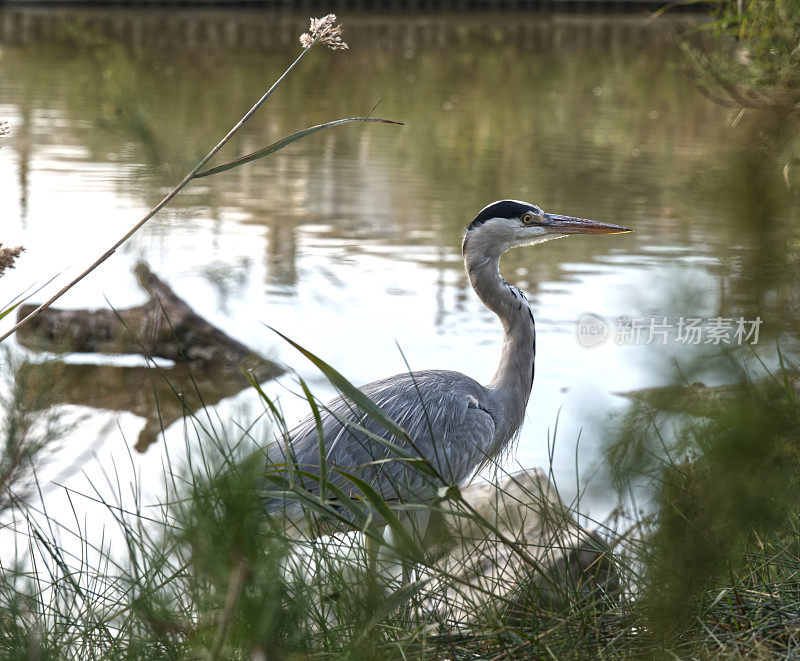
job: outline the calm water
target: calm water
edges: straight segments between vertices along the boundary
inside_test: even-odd
[[[731,377],[706,360],[721,348],[660,341],[617,344],[613,337],[617,318],[761,318],[759,355],[773,365],[775,340],[792,356],[798,324],[797,204],[781,173],[792,131],[781,118],[734,114],[701,96],[685,75],[672,36],[681,21],[647,23],[635,17],[440,16],[344,17],[350,52],[313,52],[224,153],[230,159],[313,123],[375,111],[406,125],[350,125],[323,133],[249,166],[195,183],[59,304],[63,307],[128,307],[145,301],[131,269],[143,259],[204,317],[262,353],[290,365],[323,398],[333,392],[320,374],[265,326],[269,324],[325,358],[357,384],[406,369],[403,354],[412,368],[451,368],[486,382],[494,372],[501,336],[499,323],[470,290],[460,258],[460,234],[478,210],[492,200],[509,197],[533,201],[547,210],[620,223],[637,229],[631,236],[577,237],[511,253],[503,262],[504,276],[524,288],[533,302],[538,332],[537,379],[514,461],[524,466],[546,466],[550,460],[564,496],[575,494],[576,469],[589,488],[585,504],[596,513],[607,509],[610,498],[601,464],[607,420],[627,404],[617,393],[672,382],[676,363],[710,385]],[[16,269],[2,279],[3,302],[31,286],[55,278],[36,298],[40,300],[88,264],[152,206],[218,140],[294,57],[305,18],[256,14],[207,14],[170,12],[46,15],[0,12],[6,32],[0,52],[0,115],[13,130],[0,149],[0,241],[28,249]],[[110,389],[126,387],[119,379],[106,382],[93,371],[98,396],[65,392],[64,413],[83,420],[42,470],[46,478],[77,485],[83,471],[94,480],[115,456],[124,479],[130,471],[124,445],[135,446],[145,420],[123,404],[108,405]],[[161,440],[130,459],[150,483],[160,469],[166,444],[180,453],[184,428],[178,421]],[[253,392],[247,389],[217,404],[220,421],[247,423],[261,408]],[[576,320],[590,312],[609,322],[613,338],[588,350],[577,341]],[[305,415],[292,374],[264,386],[280,399],[290,420]],[[75,355],[68,362],[117,364],[137,361]]]

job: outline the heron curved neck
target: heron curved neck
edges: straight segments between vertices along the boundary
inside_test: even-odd
[[[483,303],[499,317],[503,325],[504,339],[500,361],[496,373],[487,387],[496,399],[499,415],[495,422],[501,427],[497,431],[502,441],[511,438],[522,424],[533,381],[535,353],[535,325],[529,302],[521,291],[503,279],[499,270],[500,254],[476,254],[468,250],[465,253],[465,264],[472,286]]]

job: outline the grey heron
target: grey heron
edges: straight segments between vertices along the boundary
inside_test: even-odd
[[[521,428],[532,387],[536,349],[535,323],[530,304],[522,291],[502,278],[499,267],[500,257],[512,248],[537,244],[574,234],[612,234],[632,231],[618,225],[548,213],[532,203],[504,199],[485,206],[466,229],[461,249],[469,281],[481,301],[501,319],[504,335],[499,365],[490,383],[484,386],[465,374],[453,371],[431,370],[402,373],[367,384],[359,389],[407,432],[407,439],[391,439],[407,453],[422,457],[433,470],[435,479],[395,453],[379,439],[390,440],[390,434],[383,426],[343,395],[321,408],[319,421],[312,415],[267,448],[268,463],[282,467],[292,464],[299,469],[303,488],[318,494],[322,448],[327,470],[326,480],[350,496],[359,496],[361,491],[347,475],[357,475],[386,501],[423,502],[433,499],[439,486],[461,484],[489,460],[503,451]]]

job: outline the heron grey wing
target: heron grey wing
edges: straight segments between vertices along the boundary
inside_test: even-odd
[[[382,395],[373,392],[373,400],[408,433],[409,441],[392,437],[377,421],[364,417],[359,423],[374,436],[389,440],[411,455],[422,457],[434,471],[426,470],[409,458],[402,456],[368,435],[340,426],[335,437],[325,439],[328,443],[327,462],[332,469],[356,474],[369,483],[387,500],[424,500],[433,496],[442,483],[455,484],[463,482],[487,457],[494,445],[495,424],[490,414],[481,408],[475,396],[454,390],[440,390],[429,380],[409,386],[403,384]],[[337,478],[331,480],[344,486]]]
[[[433,479],[407,459],[399,456],[369,434],[389,440],[414,456],[422,456],[447,483],[460,483],[484,460],[494,444],[495,423],[491,415],[481,407],[481,399],[485,397],[484,388],[465,375],[456,372],[429,371],[410,374],[403,374],[369,384],[362,389],[385,413],[407,431],[411,441],[394,438],[377,422],[342,398],[335,399],[325,407],[321,419],[330,481],[347,490],[353,490],[353,484],[337,471],[353,473],[370,483],[386,500],[430,497],[441,481]],[[318,474],[319,460],[319,438],[313,418],[308,418],[290,433],[291,459],[305,470]],[[270,449],[270,460],[277,463],[286,462],[284,445]],[[351,419],[370,433],[366,434],[341,421]],[[305,487],[316,492],[315,485],[307,480]]]
[[[276,438],[266,449],[269,464],[284,465],[290,462],[305,470],[315,472],[319,465],[319,433],[314,415],[309,415],[294,428],[288,432],[288,438],[283,435]],[[342,397],[338,397],[319,408],[326,456],[330,457],[331,449],[337,445],[346,434],[346,427],[340,420],[357,420],[357,410]]]
[[[493,456],[495,445],[495,421],[489,412],[483,408],[473,395],[463,396],[450,407],[446,407],[444,413],[431,422],[427,429],[411,432],[422,455],[434,467],[446,484],[461,484],[481,465]]]
[[[324,405],[319,406],[321,428],[324,447],[328,481],[348,491],[356,491],[352,483],[339,471],[362,474],[367,466],[387,459],[386,448],[369,436],[373,435],[392,440],[387,431],[346,398],[340,396]],[[320,434],[313,414],[305,419],[288,433],[288,439],[284,437],[276,438],[267,448],[268,463],[276,465],[274,472],[286,477],[290,467],[312,475],[297,476],[303,487],[312,492],[318,492],[320,467]],[[377,382],[363,387],[362,390],[375,386]],[[364,434],[358,427],[368,430],[369,434]]]
[[[274,439],[267,447],[267,459],[266,476],[269,489],[277,487],[281,489],[285,488],[285,479],[292,483],[291,489],[304,489],[315,494],[320,492],[320,438],[315,418],[311,414],[286,434],[282,434]],[[352,407],[345,399],[338,397],[320,409],[323,443],[329,456],[332,442],[348,435],[346,427],[338,420],[355,418]],[[346,491],[350,491],[344,477],[333,470],[334,466],[328,457],[326,475],[329,480]],[[288,505],[284,497],[266,497],[265,506],[267,510],[286,509]]]

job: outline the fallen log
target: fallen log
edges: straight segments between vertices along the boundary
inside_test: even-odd
[[[254,352],[197,314],[165,283],[142,262],[134,267],[137,279],[148,295],[148,301],[142,305],[122,310],[97,309],[93,310],[81,309],[71,310],[48,308],[17,332],[17,340],[26,348],[62,353],[138,354],[168,359],[179,363],[200,364],[224,361],[236,363],[260,357]],[[33,311],[38,305],[26,305],[19,307],[18,319],[22,319]]]
[[[142,305],[122,310],[48,309],[17,332],[18,342],[31,350],[57,353],[78,352],[113,354],[135,354],[172,360],[176,365],[166,368],[66,363],[59,360],[24,364],[16,371],[17,384],[27,392],[27,407],[41,409],[56,404],[69,404],[134,413],[146,420],[135,447],[142,452],[157,439],[162,430],[178,420],[250,387],[251,380],[260,383],[278,376],[286,370],[229,336],[196,313],[144,264],[135,267],[136,278],[148,294],[148,301]],[[24,317],[37,306],[28,304],[20,309],[19,318]]]

